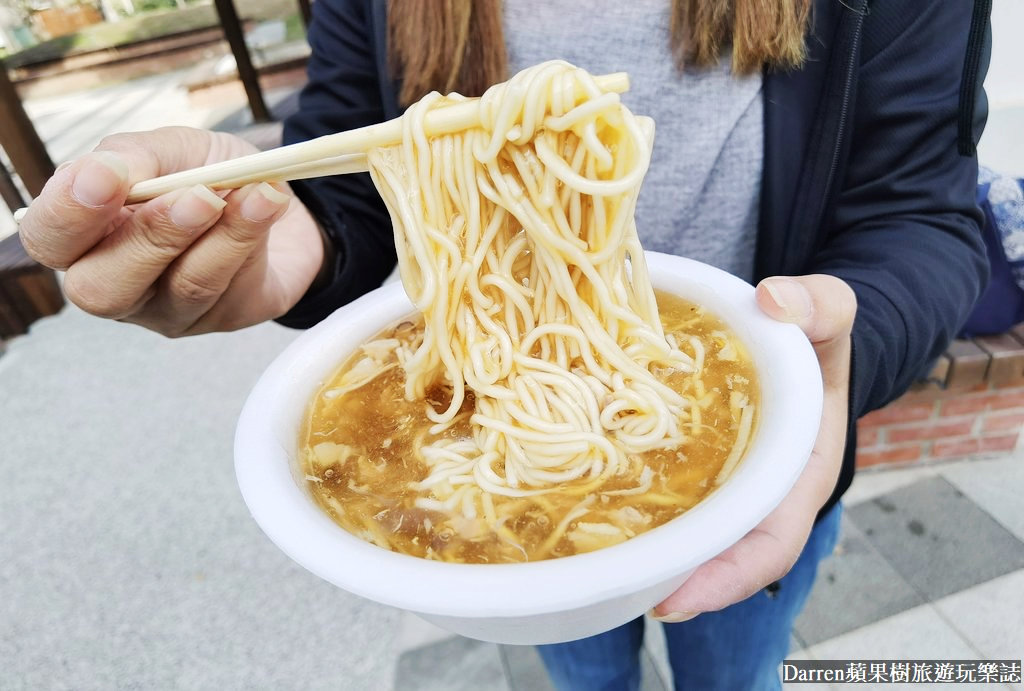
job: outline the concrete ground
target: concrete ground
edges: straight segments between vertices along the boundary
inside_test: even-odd
[[[271,323],[236,333],[171,341],[136,327],[94,319],[70,307],[10,343],[0,362],[0,679],[1,689],[489,689],[550,689],[533,649],[495,646],[450,636],[405,613],[369,603],[326,584],[291,562],[265,538],[248,515],[235,485],[231,454],[232,427],[247,392],[266,365],[296,334]],[[847,497],[842,538],[834,556],[824,563],[818,584],[793,636],[794,656],[821,658],[1021,659],[1024,647],[1024,453],[999,460],[963,462],[925,468],[861,473]],[[647,641],[645,689],[669,688],[663,646],[655,624]]]

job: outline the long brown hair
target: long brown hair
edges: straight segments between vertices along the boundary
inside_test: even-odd
[[[506,49],[503,33],[501,0],[388,0],[389,58],[394,75],[403,80],[399,100],[407,106],[433,89],[445,93],[456,91],[467,96],[478,96],[490,85],[506,79]],[[706,67],[716,64],[724,46],[731,44],[733,74],[749,74],[763,68],[786,69],[799,66],[805,57],[804,36],[808,22],[811,0],[672,0],[670,32],[672,54],[679,68],[686,66]]]

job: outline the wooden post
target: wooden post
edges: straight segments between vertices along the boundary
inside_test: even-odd
[[[27,205],[5,165],[0,161],[0,197],[12,213]]]
[[[247,95],[254,122],[269,122],[272,118],[264,101],[258,78],[258,74],[253,64],[244,38],[244,34],[233,0],[214,0],[225,37],[229,44],[236,63],[238,74]]]
[[[53,174],[54,166],[42,141],[24,110],[20,98],[5,69],[0,61],[0,145],[8,155],[15,171],[24,183],[25,187],[33,197],[40,193],[45,183]]]
[[[54,272],[38,264],[29,258],[20,242],[19,236],[15,234],[0,241],[0,340],[26,333],[30,325],[42,317],[54,314],[60,310],[64,301]]]
[[[311,9],[311,0],[297,0],[303,22],[306,29],[308,30],[312,18]]]
[[[63,301],[54,272],[37,264],[25,252],[16,233],[0,241],[0,341],[27,332],[29,325],[42,316],[56,313],[62,307]],[[38,196],[45,183],[54,172],[52,161],[26,113],[1,61],[0,62],[0,144],[8,155],[16,171],[31,195]],[[21,194],[4,166],[0,163],[0,193],[12,212],[22,204]]]

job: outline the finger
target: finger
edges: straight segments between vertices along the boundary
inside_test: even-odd
[[[716,611],[747,598],[771,583],[781,579],[796,562],[806,542],[818,511],[833,491],[842,461],[846,438],[846,393],[837,387],[825,390],[823,415],[813,451],[804,470],[782,502],[755,528],[722,554],[700,566],[680,588],[655,608],[653,614],[662,621],[671,622],[683,621],[705,611]]]
[[[154,200],[141,207],[124,223],[69,268],[65,277],[64,288],[69,299],[87,312],[109,318],[120,318],[134,311],[166,268],[218,219],[226,203],[205,186],[196,186]]]
[[[58,269],[66,269],[105,237],[127,214],[122,207],[131,185],[138,181],[205,164],[218,140],[211,133],[191,128],[171,127],[145,132],[116,134],[104,138],[93,152],[60,167],[28,209],[19,229],[26,251],[40,263]]]
[[[802,329],[813,344],[823,344],[847,337],[852,327],[856,308],[856,297],[849,285],[837,277],[821,274],[796,277],[773,277],[765,279],[758,285],[756,295],[758,303],[762,310],[777,320],[794,323]]]
[[[668,622],[682,621],[703,612],[719,610],[748,598],[770,584],[783,578],[797,561],[812,529],[815,516],[834,484],[845,434],[839,414],[824,418],[814,450],[804,471],[782,502],[756,527],[726,551],[700,566],[683,585],[655,608],[653,616]]]
[[[775,319],[795,324],[803,330],[814,347],[819,359],[826,385],[843,385],[848,378],[850,337],[857,307],[855,294],[848,284],[834,276],[818,274],[798,277],[773,277],[762,280],[756,291],[756,298],[761,310]]]
[[[182,335],[208,312],[226,291],[239,272],[266,243],[271,227],[287,210],[291,197],[265,182],[243,188],[226,197],[227,204],[218,222],[173,263],[161,278],[156,295],[139,319],[155,319],[167,335]]]
[[[793,540],[783,543],[775,534],[759,528],[751,532],[724,553],[700,566],[681,587],[655,608],[652,613],[657,619],[671,623],[684,621],[704,612],[717,611],[748,598],[771,583],[781,579],[797,560],[800,548],[810,533],[809,523]]]
[[[803,473],[782,502],[756,527],[726,551],[700,566],[681,587],[656,607],[652,613],[656,618],[669,623],[683,621],[703,612],[716,611],[748,598],[770,584],[783,578],[797,561],[812,529],[815,516],[834,486],[845,438],[844,415],[832,415],[823,419],[815,448]]]
[[[761,309],[773,318],[795,324],[803,330],[817,352],[826,384],[824,411],[814,449],[805,469],[783,501],[757,527],[720,555],[700,566],[681,587],[655,608],[653,614],[664,622],[680,622],[704,612],[719,610],[749,597],[769,584],[782,578],[796,562],[811,531],[814,517],[834,486],[845,440],[846,394],[843,384],[848,380],[850,335],[856,310],[855,296],[847,283],[825,274],[799,277],[774,277],[761,281],[755,295]]]
[[[110,152],[94,152],[60,168],[45,185],[40,195],[33,201],[19,227],[22,242],[28,254],[41,263],[52,268],[65,269],[101,240],[120,216],[123,201],[130,186],[128,165],[122,157]]]
[[[104,137],[96,147],[96,151],[110,152],[119,156],[128,163],[132,183],[200,166],[219,158],[217,148],[225,145],[224,135],[194,128],[182,127],[165,127],[148,131],[120,133]]]

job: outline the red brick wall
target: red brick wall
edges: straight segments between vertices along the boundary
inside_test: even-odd
[[[905,465],[978,456],[988,457],[1008,454],[1015,448],[1024,422],[1024,382],[1018,380],[1008,385],[980,384],[971,389],[945,390],[933,384],[919,386],[884,408],[870,413],[858,422],[857,468],[881,465]]]

